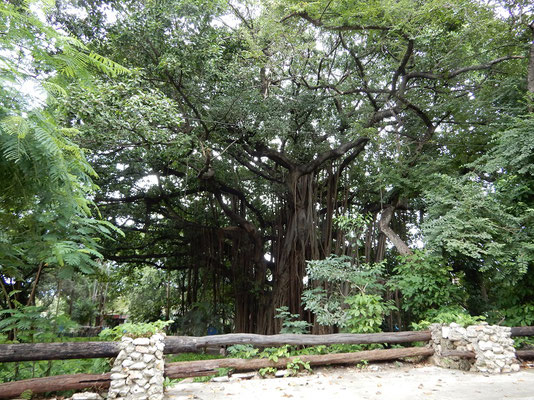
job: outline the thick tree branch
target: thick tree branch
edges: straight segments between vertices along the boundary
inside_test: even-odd
[[[444,73],[422,72],[416,72],[418,71],[411,72],[405,75],[407,81],[411,79],[418,78],[428,79],[435,80],[446,80],[451,79],[466,72],[482,70],[490,69],[493,66],[502,62],[515,59],[523,59],[526,57],[522,56],[513,55],[499,58],[488,62],[489,63],[475,65],[461,68]]]
[[[323,28],[327,30],[338,31],[343,31],[366,30],[376,30],[387,31],[391,29],[385,26],[377,25],[361,25],[357,24],[343,25],[325,25],[321,19],[317,19],[313,18],[306,12],[296,12],[291,14],[290,14],[280,20],[280,22],[284,22],[290,19],[295,17],[299,17],[309,22],[314,26]]]
[[[355,152],[356,154],[354,157],[362,151],[369,140],[369,138],[361,138],[347,143],[346,143],[334,149],[324,152],[317,157],[313,160],[308,163],[298,166],[297,169],[298,173],[300,176],[312,173],[316,170],[325,162],[329,160],[335,159],[345,154],[350,150],[356,148]]]
[[[381,216],[379,223],[379,228],[395,247],[399,253],[404,256],[414,254],[411,250],[406,244],[400,237],[400,236],[391,229],[390,224],[393,214],[396,209],[395,205],[390,205],[383,210]]]

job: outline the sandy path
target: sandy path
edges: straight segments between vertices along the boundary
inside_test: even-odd
[[[202,399],[267,400],[290,398],[312,400],[376,400],[380,399],[403,400],[496,400],[511,399],[534,400],[534,369],[522,370],[517,373],[492,376],[446,369],[430,366],[415,368],[411,366],[396,367],[392,365],[382,365],[378,371],[362,370],[355,368],[337,368],[317,370],[314,375],[273,379],[264,379],[256,378],[246,381],[241,380],[221,383],[194,383],[188,382],[180,383],[168,389],[166,400]]]

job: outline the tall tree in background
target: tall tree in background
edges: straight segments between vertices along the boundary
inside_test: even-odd
[[[304,315],[301,303],[306,260],[323,259],[332,253],[350,255],[358,262],[381,262],[389,254],[411,255],[422,217],[429,217],[427,234],[436,252],[444,243],[463,244],[460,250],[445,247],[441,254],[458,272],[473,273],[468,279],[481,290],[481,271],[507,258],[506,271],[517,279],[526,269],[517,259],[530,234],[523,232],[517,246],[502,254],[505,243],[490,247],[511,226],[521,226],[514,213],[502,209],[502,200],[483,197],[486,214],[496,201],[503,217],[494,232],[485,232],[482,243],[475,233],[485,222],[465,200],[473,198],[471,188],[460,183],[480,158],[495,146],[492,161],[499,154],[491,133],[510,123],[510,116],[520,114],[528,51],[525,35],[529,27],[513,28],[513,22],[478,2],[460,1],[404,2],[274,2],[268,4],[184,1],[134,2],[119,6],[117,21],[106,30],[92,24],[93,13],[77,25],[84,41],[138,72],[133,79],[103,79],[95,92],[82,92],[73,87],[63,105],[67,114],[65,121],[83,131],[82,146],[91,149],[90,158],[100,177],[97,201],[106,217],[125,230],[127,240],[110,245],[106,255],[117,262],[184,271],[182,285],[188,305],[210,298],[215,314],[225,287],[232,287],[236,331],[277,332],[281,326],[273,317],[277,307],[288,306],[290,312]],[[341,216],[371,215],[361,240],[356,240],[333,222]],[[466,249],[471,239],[491,258]],[[58,21],[73,21],[65,14],[58,10]],[[458,192],[444,191],[446,181]],[[444,177],[436,191],[437,173]],[[450,219],[439,219],[451,209]],[[91,9],[95,2],[81,2]]]

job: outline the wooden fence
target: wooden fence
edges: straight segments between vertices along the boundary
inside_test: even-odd
[[[430,331],[416,331],[414,332],[390,332],[366,334],[299,335],[295,334],[266,335],[246,334],[233,334],[199,337],[186,337],[170,336],[166,338],[164,354],[173,354],[189,352],[198,352],[209,346],[224,346],[238,344],[248,344],[259,347],[268,347],[286,345],[307,346],[341,344],[397,344],[431,340]],[[68,359],[115,357],[119,351],[117,342],[68,342],[62,343],[12,344],[0,344],[0,362],[11,362]],[[0,398],[15,398],[25,391],[30,390],[34,393],[42,393],[63,390],[78,390],[92,387],[102,389],[109,387],[111,373],[105,374],[76,374],[30,379],[0,384]],[[223,359],[170,363],[165,365],[165,376],[171,378],[180,378],[196,376],[204,376],[216,374],[219,368],[230,368],[236,370],[253,370],[266,367],[284,367],[297,356],[274,361],[266,359]],[[353,364],[363,360],[372,361],[391,360],[408,357],[426,357],[435,353],[431,347],[408,347],[403,348],[363,351],[352,353],[298,356],[299,359],[312,365]],[[534,327],[514,327],[511,336],[534,336]],[[471,352],[450,351],[447,356],[474,358],[475,354]],[[516,351],[519,358],[534,359],[534,350]]]

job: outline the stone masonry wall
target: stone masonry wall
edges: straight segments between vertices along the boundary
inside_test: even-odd
[[[120,350],[119,354],[115,360],[112,370],[110,388],[108,392],[108,399],[127,400],[163,400],[164,362],[163,354],[165,333],[158,333],[149,338],[132,338],[124,336],[120,344]]]
[[[431,344],[435,351],[434,360],[436,364],[443,367],[497,374],[519,371],[519,364],[516,357],[511,336],[511,331],[510,327],[491,326],[484,322],[479,325],[470,326],[466,328],[454,323],[447,326],[436,324],[430,326],[432,337]],[[475,360],[456,357],[445,357],[443,353],[448,350],[471,351],[475,353]]]

